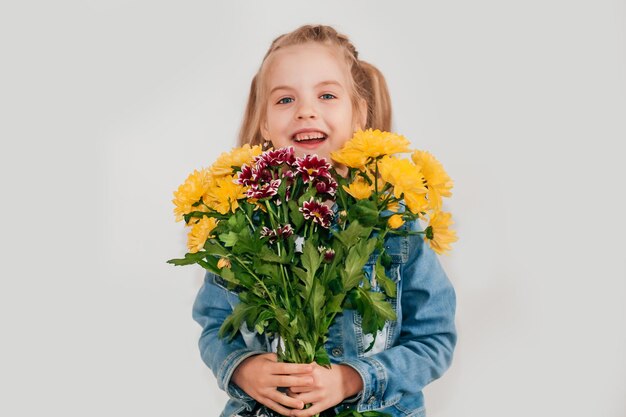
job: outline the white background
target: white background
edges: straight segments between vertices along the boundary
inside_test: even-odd
[[[626,276],[624,200],[624,142],[626,138],[626,8],[625,1],[577,0],[375,2],[371,1],[103,1],[17,2],[0,6],[0,110],[2,150],[0,158],[2,266],[0,296],[0,414],[4,416],[218,416],[226,399],[200,358],[196,343],[201,329],[191,318],[191,307],[204,273],[199,267],[174,268],[164,262],[185,252],[185,231],[172,215],[171,194],[193,169],[203,167],[234,145],[251,79],[273,38],[306,23],[328,23],[351,37],[364,59],[378,66],[388,79],[394,107],[394,130],[410,138],[416,147],[434,152],[455,181],[454,194],[445,207],[454,213],[459,239],[450,255],[440,258],[457,290],[459,342],[451,369],[425,390],[429,417],[488,416],[626,417]]]

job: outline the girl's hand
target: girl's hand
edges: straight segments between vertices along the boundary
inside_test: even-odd
[[[351,367],[346,365],[332,365],[331,370],[312,362],[313,369],[310,375],[312,375],[312,383],[301,386],[292,386],[288,391],[288,395],[292,398],[300,400],[306,404],[312,404],[312,406],[306,409],[301,409],[301,407],[293,407],[299,409],[291,411],[290,415],[296,417],[309,417],[319,413],[338,404],[345,399],[359,393],[363,388],[363,382],[358,372]]]
[[[285,416],[290,415],[294,409],[302,409],[305,403],[299,399],[290,397],[285,393],[278,391],[277,387],[295,387],[310,386],[313,381],[311,373],[314,364],[294,364],[277,362],[277,357],[275,353],[268,353],[251,356],[238,365],[233,374],[231,380],[244,391],[258,402]]]

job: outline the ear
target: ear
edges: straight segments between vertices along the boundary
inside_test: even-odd
[[[262,120],[260,124],[260,131],[265,141],[270,141],[269,131],[266,120]]]
[[[358,107],[359,113],[357,114],[361,117],[358,117],[357,121],[357,125],[355,126],[355,130],[359,130],[360,128],[362,131],[367,124],[367,114],[368,116],[367,107],[367,103],[365,99],[361,98],[359,101]]]

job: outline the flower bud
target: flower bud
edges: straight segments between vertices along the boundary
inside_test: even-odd
[[[401,215],[397,214],[393,214],[388,220],[388,224],[392,229],[396,229],[403,225],[405,221],[404,220]]]
[[[229,268],[231,267],[231,263],[229,259],[227,258],[220,258],[217,264],[217,266],[219,269],[223,269],[224,267]]]

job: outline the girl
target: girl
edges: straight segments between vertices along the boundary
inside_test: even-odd
[[[376,410],[396,416],[425,416],[422,389],[449,367],[456,342],[454,319],[456,300],[454,291],[434,253],[419,235],[400,236],[393,235],[386,240],[386,251],[391,255],[392,263],[387,273],[397,284],[397,297],[391,301],[399,319],[388,323],[378,335],[373,349],[365,352],[372,339],[361,331],[361,316],[350,309],[337,316],[331,328],[326,348],[333,364],[329,370],[316,364],[292,364],[276,362],[275,348],[268,340],[242,326],[241,333],[231,343],[217,337],[219,328],[238,301],[238,296],[227,289],[219,276],[208,272],[193,307],[193,317],[203,328],[199,343],[202,359],[217,377],[218,385],[231,397],[220,417],[277,412],[286,416],[308,417],[321,412],[332,415],[348,406],[360,411]],[[330,27],[306,25],[275,39],[252,83],[239,143],[263,144],[277,148],[293,145],[298,155],[313,153],[330,160],[330,152],[340,149],[356,130],[373,128],[390,131],[391,111],[388,91],[382,74],[371,65],[359,60],[357,51],[347,38]],[[410,230],[420,230],[416,221],[402,226]],[[367,264],[365,273],[372,278],[373,264]],[[375,279],[371,279],[373,290],[378,289]]]

